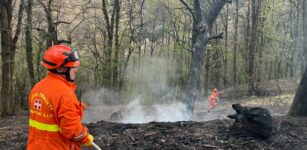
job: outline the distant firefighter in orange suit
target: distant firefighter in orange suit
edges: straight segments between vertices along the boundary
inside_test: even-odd
[[[211,95],[208,97],[208,102],[209,100],[210,106],[208,107],[208,111],[212,111],[210,110],[217,106],[217,102],[219,99],[220,94],[221,94],[218,90],[217,88],[213,88],[212,91]]]

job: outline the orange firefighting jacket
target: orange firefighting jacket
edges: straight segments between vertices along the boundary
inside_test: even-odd
[[[209,101],[213,101],[214,100],[215,101],[221,93],[217,91],[215,93],[214,90],[208,98]]]
[[[81,121],[83,113],[83,109],[78,101],[74,91],[76,89],[76,85],[73,83],[68,81],[64,78],[59,75],[49,72],[48,71],[48,75],[34,86],[29,95],[29,107],[30,111],[29,126],[29,133],[27,145],[27,150],[70,150],[74,149],[75,150],[81,149],[80,145],[89,142],[88,136],[89,134],[87,128],[81,124]]]

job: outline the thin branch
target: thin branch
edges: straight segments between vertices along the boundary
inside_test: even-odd
[[[217,35],[214,35],[209,37],[208,40],[209,41],[213,39],[219,39],[223,38],[223,32]]]
[[[196,19],[194,14],[193,9],[192,9],[188,6],[184,0],[180,0],[181,3],[188,9],[192,16],[195,22]]]
[[[71,44],[72,43],[70,37],[69,40],[58,40],[59,45],[60,44],[62,43]]]
[[[25,3],[24,0],[21,0],[21,1],[18,14],[18,20],[17,27],[15,35],[13,39],[13,43],[15,46],[17,42],[20,34],[22,21],[23,17],[24,3]]]
[[[69,35],[71,35],[74,30],[86,19],[83,18],[74,28],[70,31]]]
[[[41,5],[41,7],[42,5],[46,13],[50,12],[48,10],[48,9],[41,0],[38,0],[38,1]]]
[[[71,22],[62,21],[58,21],[53,23],[55,25],[59,25],[60,23],[67,24],[71,24]]]

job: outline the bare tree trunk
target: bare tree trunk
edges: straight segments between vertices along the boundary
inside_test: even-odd
[[[10,74],[10,68],[11,70],[10,61],[11,41],[12,30],[10,26],[11,22],[11,18],[9,17],[13,14],[9,14],[12,12],[12,1],[8,0],[10,1],[1,1],[0,6],[0,17],[1,23],[0,21],[1,37],[1,48],[2,72],[2,80],[1,93],[2,109],[1,116],[4,117],[9,115],[9,109],[8,111],[9,103],[9,102],[12,98],[11,93],[10,95],[11,89],[11,82],[12,82]]]
[[[223,59],[222,60],[222,55],[221,53],[222,49],[218,46],[212,51],[212,53],[211,58],[212,56],[211,63],[212,69],[210,78],[212,82],[212,87],[210,88],[220,88],[221,82],[220,82],[222,78],[221,77],[223,72],[221,71]],[[218,32],[218,25],[216,21],[214,24],[215,32],[213,33],[217,34]],[[218,40],[214,40],[214,42],[211,42],[215,45],[220,45],[221,42]],[[210,57],[209,55],[206,56]]]
[[[46,47],[45,49],[52,46],[53,45],[58,44],[57,39],[57,34],[56,29],[53,23],[52,8],[53,0],[48,0],[46,6],[44,2],[45,1],[39,0],[37,1],[40,3],[44,10],[46,16],[45,16],[47,20],[47,24],[48,26],[47,28],[48,32],[46,33],[47,37],[46,42]]]
[[[249,50],[249,59],[248,78],[248,89],[249,95],[254,95],[256,92],[256,86],[255,81],[256,83],[255,69],[254,71],[255,65],[255,58],[258,47],[257,48],[258,34],[258,19],[260,9],[261,1],[262,0],[256,1],[257,0],[252,0],[252,25],[251,38]]]
[[[307,69],[306,69],[303,75],[298,88],[295,95],[292,105],[288,113],[289,116],[307,116],[307,94],[306,90],[307,86]]]
[[[224,43],[225,41],[224,60],[224,70],[223,68],[224,72],[223,81],[224,87],[226,87],[228,83],[227,79],[227,75],[228,61],[228,54],[227,56],[228,52],[228,4],[226,7],[225,26],[224,24],[225,32],[225,38]]]
[[[116,86],[118,90],[118,83],[119,77],[118,77],[119,75],[118,71],[119,61],[119,51],[120,47],[119,38],[119,28],[120,12],[120,5],[121,1],[119,0],[115,0],[114,3],[114,9],[116,9],[115,14],[115,51],[113,63],[114,63],[113,74],[113,84],[115,88]]]
[[[52,10],[52,6],[53,0],[49,0],[49,2],[47,6],[46,12],[46,16],[48,24],[48,34],[47,32],[48,36],[46,37],[48,37],[46,45],[47,48],[53,45],[57,45],[58,44],[57,37],[57,32],[55,27],[53,23]]]
[[[37,79],[39,79],[46,73],[43,70],[43,69],[40,64],[41,60],[41,57],[44,52],[45,49],[44,40],[40,40],[38,43],[38,47],[37,50],[38,52],[35,59],[35,63],[34,63],[36,67],[35,72]],[[39,37],[44,37],[44,33],[40,32],[42,33],[38,33],[40,34]]]
[[[290,21],[290,37],[294,40],[291,43],[290,55],[289,62],[290,60],[289,65],[289,67],[290,77],[293,78],[294,69],[293,71],[294,64],[293,64],[294,59],[293,56],[294,58],[295,46],[295,40],[296,42],[294,35],[296,28],[295,29],[296,24],[292,22],[294,22],[295,21]],[[294,12],[293,6],[291,3],[290,8],[289,20],[294,20],[295,17]]]
[[[32,43],[32,8],[33,0],[28,0],[27,9],[27,14],[26,31],[26,39],[25,37],[26,43],[26,54],[28,70],[29,74],[31,87],[35,84],[35,80],[34,71],[33,63],[32,50],[33,52]]]
[[[262,71],[263,57],[263,53],[265,46],[264,37],[265,39],[263,32],[260,30],[258,30],[259,34],[260,41],[259,43],[258,56],[258,60],[257,65],[258,63],[256,70],[257,68],[257,77],[256,81],[259,82],[261,82],[262,75]]]
[[[154,19],[152,25],[151,37],[150,42],[150,56],[153,57],[154,49],[155,48],[154,45],[155,33],[156,23],[156,19]]]
[[[112,12],[111,17],[112,18],[109,18],[109,14],[107,8],[107,2],[106,0],[102,0],[102,9],[105,20],[106,21],[108,42],[107,41],[108,45],[106,55],[106,63],[110,65],[107,65],[106,68],[105,74],[106,72],[105,81],[107,86],[111,86],[112,84],[112,64],[112,59],[113,37],[114,22],[115,10],[115,6],[116,8],[115,4]]]
[[[1,43],[2,73],[2,80],[1,93],[2,109],[1,116],[3,117],[14,114],[14,98],[12,88],[13,79],[14,59],[16,47],[17,42],[19,38],[20,31],[22,19],[22,14],[24,6],[24,0],[21,1],[18,13],[18,18],[16,27],[16,31],[14,36],[13,38],[12,29],[12,18],[13,12],[12,1],[10,0],[6,0],[8,1],[1,1],[0,4],[0,19]]]
[[[248,75],[249,63],[248,65],[249,60],[248,56],[248,52],[250,48],[250,40],[251,42],[250,37],[250,3],[252,2],[248,1],[247,3],[248,3],[246,15],[246,26],[245,31],[246,29],[245,36],[245,48],[247,52],[242,52],[244,60],[245,60],[246,64],[244,65],[245,73],[245,81],[249,82],[247,81],[249,80],[248,77],[247,73]],[[242,50],[241,48],[240,50]]]
[[[264,27],[264,21],[266,16],[265,15],[261,15],[262,13],[262,8],[264,8],[265,3],[262,3],[262,1],[258,2],[260,3],[258,7],[258,15],[260,15],[263,17],[259,17],[258,22],[259,25],[258,26],[260,25],[260,28],[257,29],[259,42],[256,44],[259,45],[257,49],[258,57],[256,65],[256,70],[257,68],[256,75],[256,82],[260,82],[262,77],[262,71],[263,57],[263,53],[265,46],[265,40],[264,42],[265,37],[261,28]]]
[[[205,68],[204,83],[204,95],[207,96],[209,95],[208,91],[209,89],[210,79],[209,81],[210,75],[210,68],[211,64],[210,57],[207,57],[211,55],[211,51],[209,50],[208,49],[207,54],[205,57]]]
[[[307,66],[307,0],[303,0],[303,55],[304,61],[303,66],[304,70]]]
[[[25,3],[24,0],[21,0],[20,2],[18,14],[17,23],[15,33],[13,38],[12,36],[12,44],[9,46],[11,46],[10,61],[11,70],[10,77],[11,75],[10,79],[13,79],[14,69],[14,65],[15,55],[18,39],[19,41],[19,37],[21,30],[21,26],[23,17],[24,3]],[[9,107],[12,115],[13,113],[14,115],[15,111],[16,104],[15,101],[16,89],[14,89],[12,83],[11,85],[11,90],[10,94],[12,95],[12,98],[9,104]]]
[[[185,93],[186,93],[185,101],[187,105],[188,112],[188,116],[191,120],[193,116],[194,107],[194,103],[196,98],[197,92],[198,83],[200,76],[202,66],[207,49],[206,46],[209,40],[219,37],[210,37],[209,32],[212,28],[212,26],[219,13],[225,4],[226,4],[227,0],[216,0],[213,4],[209,11],[208,15],[207,15],[205,20],[198,24],[198,32],[196,42],[193,46],[193,54],[190,71]],[[198,5],[196,10],[195,8],[195,18],[201,18],[201,9]],[[199,4],[199,0],[194,0],[194,3]]]
[[[191,15],[195,15],[193,17],[193,21],[192,36],[192,44],[191,42],[192,48],[191,46],[192,51],[191,55],[193,58],[193,52],[194,54],[193,47],[195,43],[196,43],[198,34],[199,34],[198,27],[198,26],[201,22],[203,18],[202,17],[202,11],[200,6],[200,2],[197,0],[196,1],[194,0],[193,6],[194,10],[194,14]]]
[[[238,39],[238,14],[239,16],[238,9],[239,11],[238,4],[238,0],[236,0],[235,18],[234,31],[234,41],[233,58],[233,76],[234,92],[234,96],[236,99],[236,94],[237,78],[237,55]]]
[[[299,27],[300,14],[300,10],[298,6],[295,7],[297,7],[296,11],[296,15],[294,15],[296,20],[295,22],[294,35],[295,36],[294,39],[293,44],[294,42],[293,50],[291,52],[291,58],[290,58],[291,60],[290,75],[291,78],[293,78],[295,73],[295,69],[294,58],[298,48],[298,44],[299,40],[298,35],[299,30],[298,25]],[[302,70],[301,72],[303,72]]]
[[[270,80],[273,79],[273,66],[274,64],[272,60],[267,61],[270,63],[268,63],[269,67],[268,65],[269,71],[269,75],[268,79]]]

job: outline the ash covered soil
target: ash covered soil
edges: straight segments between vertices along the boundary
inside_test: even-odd
[[[176,122],[172,123],[158,122],[152,122],[145,124],[120,124],[116,123],[100,122],[88,125],[96,138],[96,143],[104,149],[286,149],[284,150],[295,149],[300,150],[307,149],[307,141],[306,137],[307,129],[307,118],[290,118],[284,119],[281,117],[275,117],[274,120],[275,127],[274,128],[273,134],[269,139],[263,140],[251,137],[242,137],[231,134],[229,128],[232,124],[232,120],[216,120],[204,122]]]
[[[182,121],[176,122],[153,122],[141,124],[126,124],[101,121],[94,123],[86,124],[95,138],[95,142],[103,149],[176,149],[282,149],[286,150],[293,149],[300,150],[307,149],[307,118],[288,118],[281,116],[279,117],[274,117],[274,128],[272,136],[266,140],[256,139],[258,138],[240,136],[231,134],[229,129],[233,122],[232,120],[228,119],[207,121],[203,122]],[[0,149],[2,150],[25,149],[27,137],[27,125],[28,117],[24,115],[18,115],[20,116],[11,117],[0,120]]]
[[[195,107],[195,117],[198,120],[192,121],[162,122],[153,122],[138,124],[127,124],[115,122],[104,121],[100,121],[93,123],[87,123],[86,125],[95,138],[95,143],[103,149],[181,149],[282,149],[286,150],[291,149],[298,150],[307,149],[307,118],[298,118],[286,117],[285,115],[288,110],[293,98],[293,94],[287,95],[284,94],[280,95],[276,94],[275,96],[267,96],[262,97],[237,100],[229,99],[223,97],[223,100],[215,110],[208,112],[204,110],[208,106]],[[230,129],[234,121],[225,117],[230,114],[234,114],[234,109],[233,111],[230,104],[239,102],[246,106],[260,106],[269,110],[273,116],[273,134],[267,139],[260,139],[248,136],[232,134]],[[26,149],[26,145],[28,130],[28,112],[23,112],[13,116],[5,118],[0,118],[0,150]],[[204,101],[197,101],[196,106],[200,105]],[[210,120],[206,120],[206,116],[210,116]],[[224,96],[227,95],[227,91],[224,91]]]

